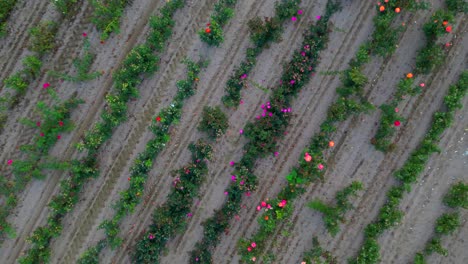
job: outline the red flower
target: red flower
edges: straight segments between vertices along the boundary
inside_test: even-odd
[[[41,132],[40,135],[42,137],[44,137],[44,133]]]
[[[394,125],[398,127],[399,125],[400,127],[401,122],[398,120],[397,119],[394,123]]]
[[[59,135],[57,135],[57,139],[60,140],[61,138],[61,136]]]
[[[130,179],[132,178],[128,177],[128,181],[132,180]]]
[[[64,122],[63,121],[59,121],[59,125],[61,128],[64,124]]]
[[[446,28],[446,32],[450,32],[449,33],[452,31],[452,27],[451,26],[447,26]]]
[[[160,122],[161,121],[161,117],[159,116],[157,116],[156,119],[157,122]]]
[[[48,89],[46,88],[50,87],[50,84],[46,82],[46,83],[43,84],[43,89]]]
[[[82,35],[83,37],[87,37],[87,33],[83,32]]]
[[[41,125],[40,121],[39,123],[38,121],[36,124],[37,127],[40,127]]]

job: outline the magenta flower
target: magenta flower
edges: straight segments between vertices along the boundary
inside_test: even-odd
[[[261,210],[261,207],[259,206],[257,206],[256,210],[259,211]]]
[[[294,15],[291,19],[292,21],[296,21],[297,19]]]
[[[323,170],[324,166],[323,164],[318,164],[318,166],[317,166],[319,170]]]
[[[240,180],[240,185],[245,185],[243,184],[245,183],[243,179],[241,182]]]
[[[44,137],[44,133],[41,132],[40,135],[42,137]]]
[[[315,17],[317,18],[315,19],[320,20],[321,18],[321,16],[319,15]]]
[[[240,104],[243,104],[245,102],[242,100],[240,100]]]
[[[60,140],[61,138],[61,136],[59,135],[57,135],[57,139]]]
[[[241,79],[243,79],[247,78],[247,74],[243,74],[242,76],[241,74]]]
[[[262,201],[261,204],[262,207],[266,207],[267,205],[265,201]]]
[[[83,32],[82,35],[83,37],[87,37],[87,33]]]
[[[252,242],[251,245],[252,248],[255,248],[256,247],[256,243],[254,242]]]
[[[303,10],[298,10],[297,14],[298,12],[298,15],[302,15],[303,14]]]
[[[301,54],[303,57],[307,55],[306,54],[303,50],[301,53]]]
[[[156,237],[154,235],[150,233],[148,237],[151,241],[153,239]]]
[[[192,217],[193,214],[189,212],[188,214],[187,212],[187,217]]]
[[[12,161],[11,159],[7,161],[8,166],[9,165],[12,165],[13,161],[13,159]]]
[[[40,121],[39,123],[38,121],[36,124],[37,127],[40,127],[41,125]]]
[[[290,80],[290,84],[292,85],[295,84],[295,80]]]
[[[255,117],[258,119],[259,119],[262,117],[260,116]]]
[[[273,113],[271,111],[269,114],[269,117],[272,117]]]
[[[251,192],[249,191],[245,193],[247,197],[250,197],[251,196]]]
[[[261,108],[264,109],[265,107],[264,103],[263,105],[262,103]]]
[[[230,161],[229,165],[230,163],[230,166],[234,166],[235,162],[234,161]]]
[[[64,124],[64,122],[63,121],[59,121],[59,125],[61,128]]]
[[[50,87],[50,84],[46,82],[46,83],[43,84],[43,89],[48,89],[46,88]]]
[[[235,175],[231,175],[231,179],[232,181],[236,181],[236,176]]]
[[[228,195],[228,192],[226,191],[225,190],[224,195]]]
[[[274,156],[277,157],[279,154],[279,152],[274,152]]]
[[[243,132],[243,129],[240,129],[239,132],[241,134],[243,134],[244,130]]]

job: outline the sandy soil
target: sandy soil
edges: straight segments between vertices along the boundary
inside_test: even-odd
[[[104,234],[96,228],[102,220],[113,215],[112,205],[118,197],[118,193],[128,186],[127,179],[131,162],[152,136],[147,129],[151,116],[167,105],[175,94],[175,81],[185,77],[185,66],[179,62],[184,57],[210,59],[210,64],[201,76],[197,94],[187,101],[180,124],[171,133],[171,142],[155,161],[145,191],[145,201],[121,224],[121,235],[125,238],[123,247],[115,251],[106,249],[101,256],[102,263],[129,263],[128,251],[151,221],[153,209],[165,201],[172,179],[170,172],[189,161],[188,144],[204,135],[196,130],[203,106],[220,104],[229,75],[242,59],[249,44],[246,22],[254,16],[272,16],[274,1],[240,0],[236,8],[235,16],[225,28],[225,41],[220,48],[209,48],[199,41],[196,31],[204,25],[213,7],[214,0],[189,1],[186,7],[177,12],[173,38],[162,57],[160,69],[154,76],[148,76],[140,86],[140,98],[129,104],[129,119],[118,128],[99,154],[101,177],[87,183],[75,210],[65,217],[63,234],[52,242],[52,263],[73,263],[86,248],[102,238]],[[335,134],[337,147],[332,150],[325,182],[311,185],[303,196],[296,200],[293,218],[273,237],[269,250],[276,255],[276,263],[299,263],[304,250],[310,248],[313,234],[343,262],[356,253],[362,241],[363,228],[374,218],[384,201],[383,194],[394,182],[391,172],[402,164],[424,134],[434,112],[439,108],[449,84],[456,81],[461,70],[467,68],[468,41],[465,16],[457,19],[456,32],[449,37],[454,43],[444,68],[420,79],[428,84],[422,94],[406,101],[400,108],[409,121],[398,131],[396,151],[385,155],[375,150],[369,142],[377,127],[379,111],[344,122]],[[244,200],[238,220],[232,220],[229,235],[224,235],[214,254],[215,263],[238,263],[236,245],[239,238],[251,235],[257,227],[255,206],[262,200],[274,197],[285,183],[284,177],[296,163],[302,150],[325,117],[327,108],[336,97],[335,89],[340,83],[338,76],[318,74],[322,72],[343,70],[361,43],[367,39],[372,30],[373,1],[345,1],[343,10],[332,18],[333,30],[328,48],[321,55],[322,59],[316,74],[293,104],[294,117],[287,135],[279,144],[279,156],[259,160],[255,172],[260,181],[259,190]],[[92,69],[105,71],[105,75],[93,81],[84,83],[54,83],[60,97],[65,98],[75,92],[87,101],[72,113],[78,128],[63,137],[51,153],[66,159],[81,157],[72,146],[97,119],[104,106],[103,96],[112,89],[111,74],[131,48],[142,42],[147,31],[146,23],[150,15],[155,13],[165,1],[137,0],[126,9],[120,35],[114,35],[102,46],[98,40],[99,34],[89,22],[89,7],[85,0],[76,16],[64,20],[59,32],[59,48],[46,58],[45,69],[60,68],[68,71],[73,57],[81,52],[81,32],[86,31],[91,38],[97,57]],[[433,156],[422,178],[401,204],[405,214],[402,224],[381,236],[382,263],[408,263],[431,234],[435,220],[445,209],[440,200],[451,183],[459,179],[467,180],[467,145],[465,137],[468,121],[464,109],[458,116],[454,126],[445,133],[440,145],[445,152]],[[244,104],[228,113],[230,128],[214,145],[215,157],[209,164],[209,174],[194,205],[186,232],[169,242],[168,251],[161,259],[161,263],[186,263],[191,249],[202,236],[203,229],[200,224],[222,205],[224,194],[232,170],[228,163],[240,159],[246,140],[237,132],[259,113],[259,107],[270,95],[252,86],[242,92]],[[396,53],[389,59],[374,58],[365,71],[371,82],[366,88],[366,95],[372,103],[379,105],[390,98],[400,77],[413,68],[416,52],[423,44],[421,26],[431,14],[430,10],[402,16],[399,20],[407,25]],[[0,263],[12,263],[28,246],[23,240],[37,227],[44,224],[48,212],[46,205],[58,188],[58,184],[67,174],[52,172],[45,181],[33,180],[22,195],[17,209],[10,219],[18,229],[18,238],[5,241],[0,249]],[[283,63],[289,60],[292,52],[300,44],[305,27],[323,12],[326,1],[303,1],[304,18],[295,23],[287,22],[282,42],[273,45],[259,56],[257,65],[249,78],[263,86],[272,87],[278,80]],[[27,29],[43,18],[56,19],[58,15],[48,1],[27,1],[14,13],[15,23],[10,23],[12,34],[0,41],[0,81],[19,68],[21,58],[27,55]],[[27,95],[11,113],[5,130],[0,136],[0,160],[21,158],[16,147],[28,142],[35,131],[18,124],[18,118],[35,116],[33,110],[38,100],[46,100],[39,86],[50,79],[44,74],[30,87]],[[304,205],[314,198],[331,200],[337,191],[354,180],[361,180],[366,188],[354,201],[356,208],[345,217],[349,220],[335,238],[331,238],[326,232],[320,215]],[[463,212],[464,224],[462,231],[444,241],[450,252],[448,258],[430,257],[429,263],[467,263],[466,221],[468,214]],[[0,172],[10,176],[6,167],[2,165]],[[433,8],[439,7],[442,1],[432,1]]]

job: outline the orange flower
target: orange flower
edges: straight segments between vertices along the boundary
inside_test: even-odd
[[[385,11],[385,7],[384,6],[380,6],[379,11],[380,9],[380,13],[381,12]]]
[[[413,74],[411,73],[409,73],[405,76],[408,78],[413,78]]]
[[[266,216],[264,218],[267,222],[269,218],[270,217]]]
[[[395,12],[398,13],[400,13],[401,10],[398,6],[396,9],[395,7]]]

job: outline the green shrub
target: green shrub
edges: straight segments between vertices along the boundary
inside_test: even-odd
[[[443,200],[446,205],[453,208],[460,207],[466,209],[468,209],[468,185],[462,182],[459,182],[453,185],[452,185],[448,193],[444,196]]]
[[[447,213],[442,215],[437,219],[435,229],[436,233],[444,235],[448,235],[453,233],[460,225],[460,216],[458,212],[454,212],[456,213]]]
[[[22,72],[18,72],[10,76],[4,80],[4,83],[6,87],[14,90],[23,95],[28,87],[29,83],[21,73]]]
[[[6,29],[7,23],[6,25],[7,19],[8,19],[18,0],[2,0],[4,1],[0,1],[0,37],[6,35]]]
[[[414,263],[415,264],[426,264],[425,258],[423,254],[423,253],[418,252],[415,256]]]
[[[357,257],[355,259],[349,260],[349,264],[363,264],[374,263],[378,263],[380,259],[380,249],[379,245],[375,239],[365,239],[364,245],[362,247],[359,252]]]
[[[466,94],[468,90],[468,71],[464,71],[461,75],[460,79],[456,85],[451,85],[449,89],[448,95],[444,98],[445,105],[448,107],[449,111],[454,111],[457,109],[461,109],[463,105],[462,104],[461,102],[463,98]]]
[[[63,14],[68,14],[74,7],[78,0],[52,0],[50,1],[54,4],[58,11],[62,13]]]
[[[445,60],[446,54],[440,45],[436,44],[430,44],[421,50],[417,53],[416,62],[416,71],[419,73],[427,74],[429,73],[443,64]]]
[[[224,134],[229,126],[227,117],[224,113],[219,106],[213,107],[205,106],[202,115],[202,119],[198,128],[202,131],[207,133],[211,138],[216,138]]]
[[[42,62],[38,57],[33,55],[29,55],[24,58],[23,61],[24,70],[23,71],[30,79],[35,78],[37,77],[40,72],[40,70],[42,66]]]
[[[442,247],[440,238],[432,238],[426,245],[426,247],[424,251],[426,255],[429,255],[435,252],[443,256],[447,256],[448,254],[448,250]]]
[[[423,30],[428,40],[428,42],[433,44],[437,38],[447,33],[445,26],[443,24],[444,21],[447,21],[449,23],[453,23],[454,21],[454,15],[450,12],[443,10],[438,10],[433,14],[428,22],[423,25]]]
[[[446,4],[449,11],[454,12],[464,12],[465,14],[468,13],[468,2],[465,0],[445,0]]]
[[[30,29],[30,33],[31,37],[29,45],[29,50],[39,53],[39,57],[43,55],[55,47],[55,36],[58,30],[58,26],[55,22],[51,21],[41,21],[38,26],[36,26]]]

